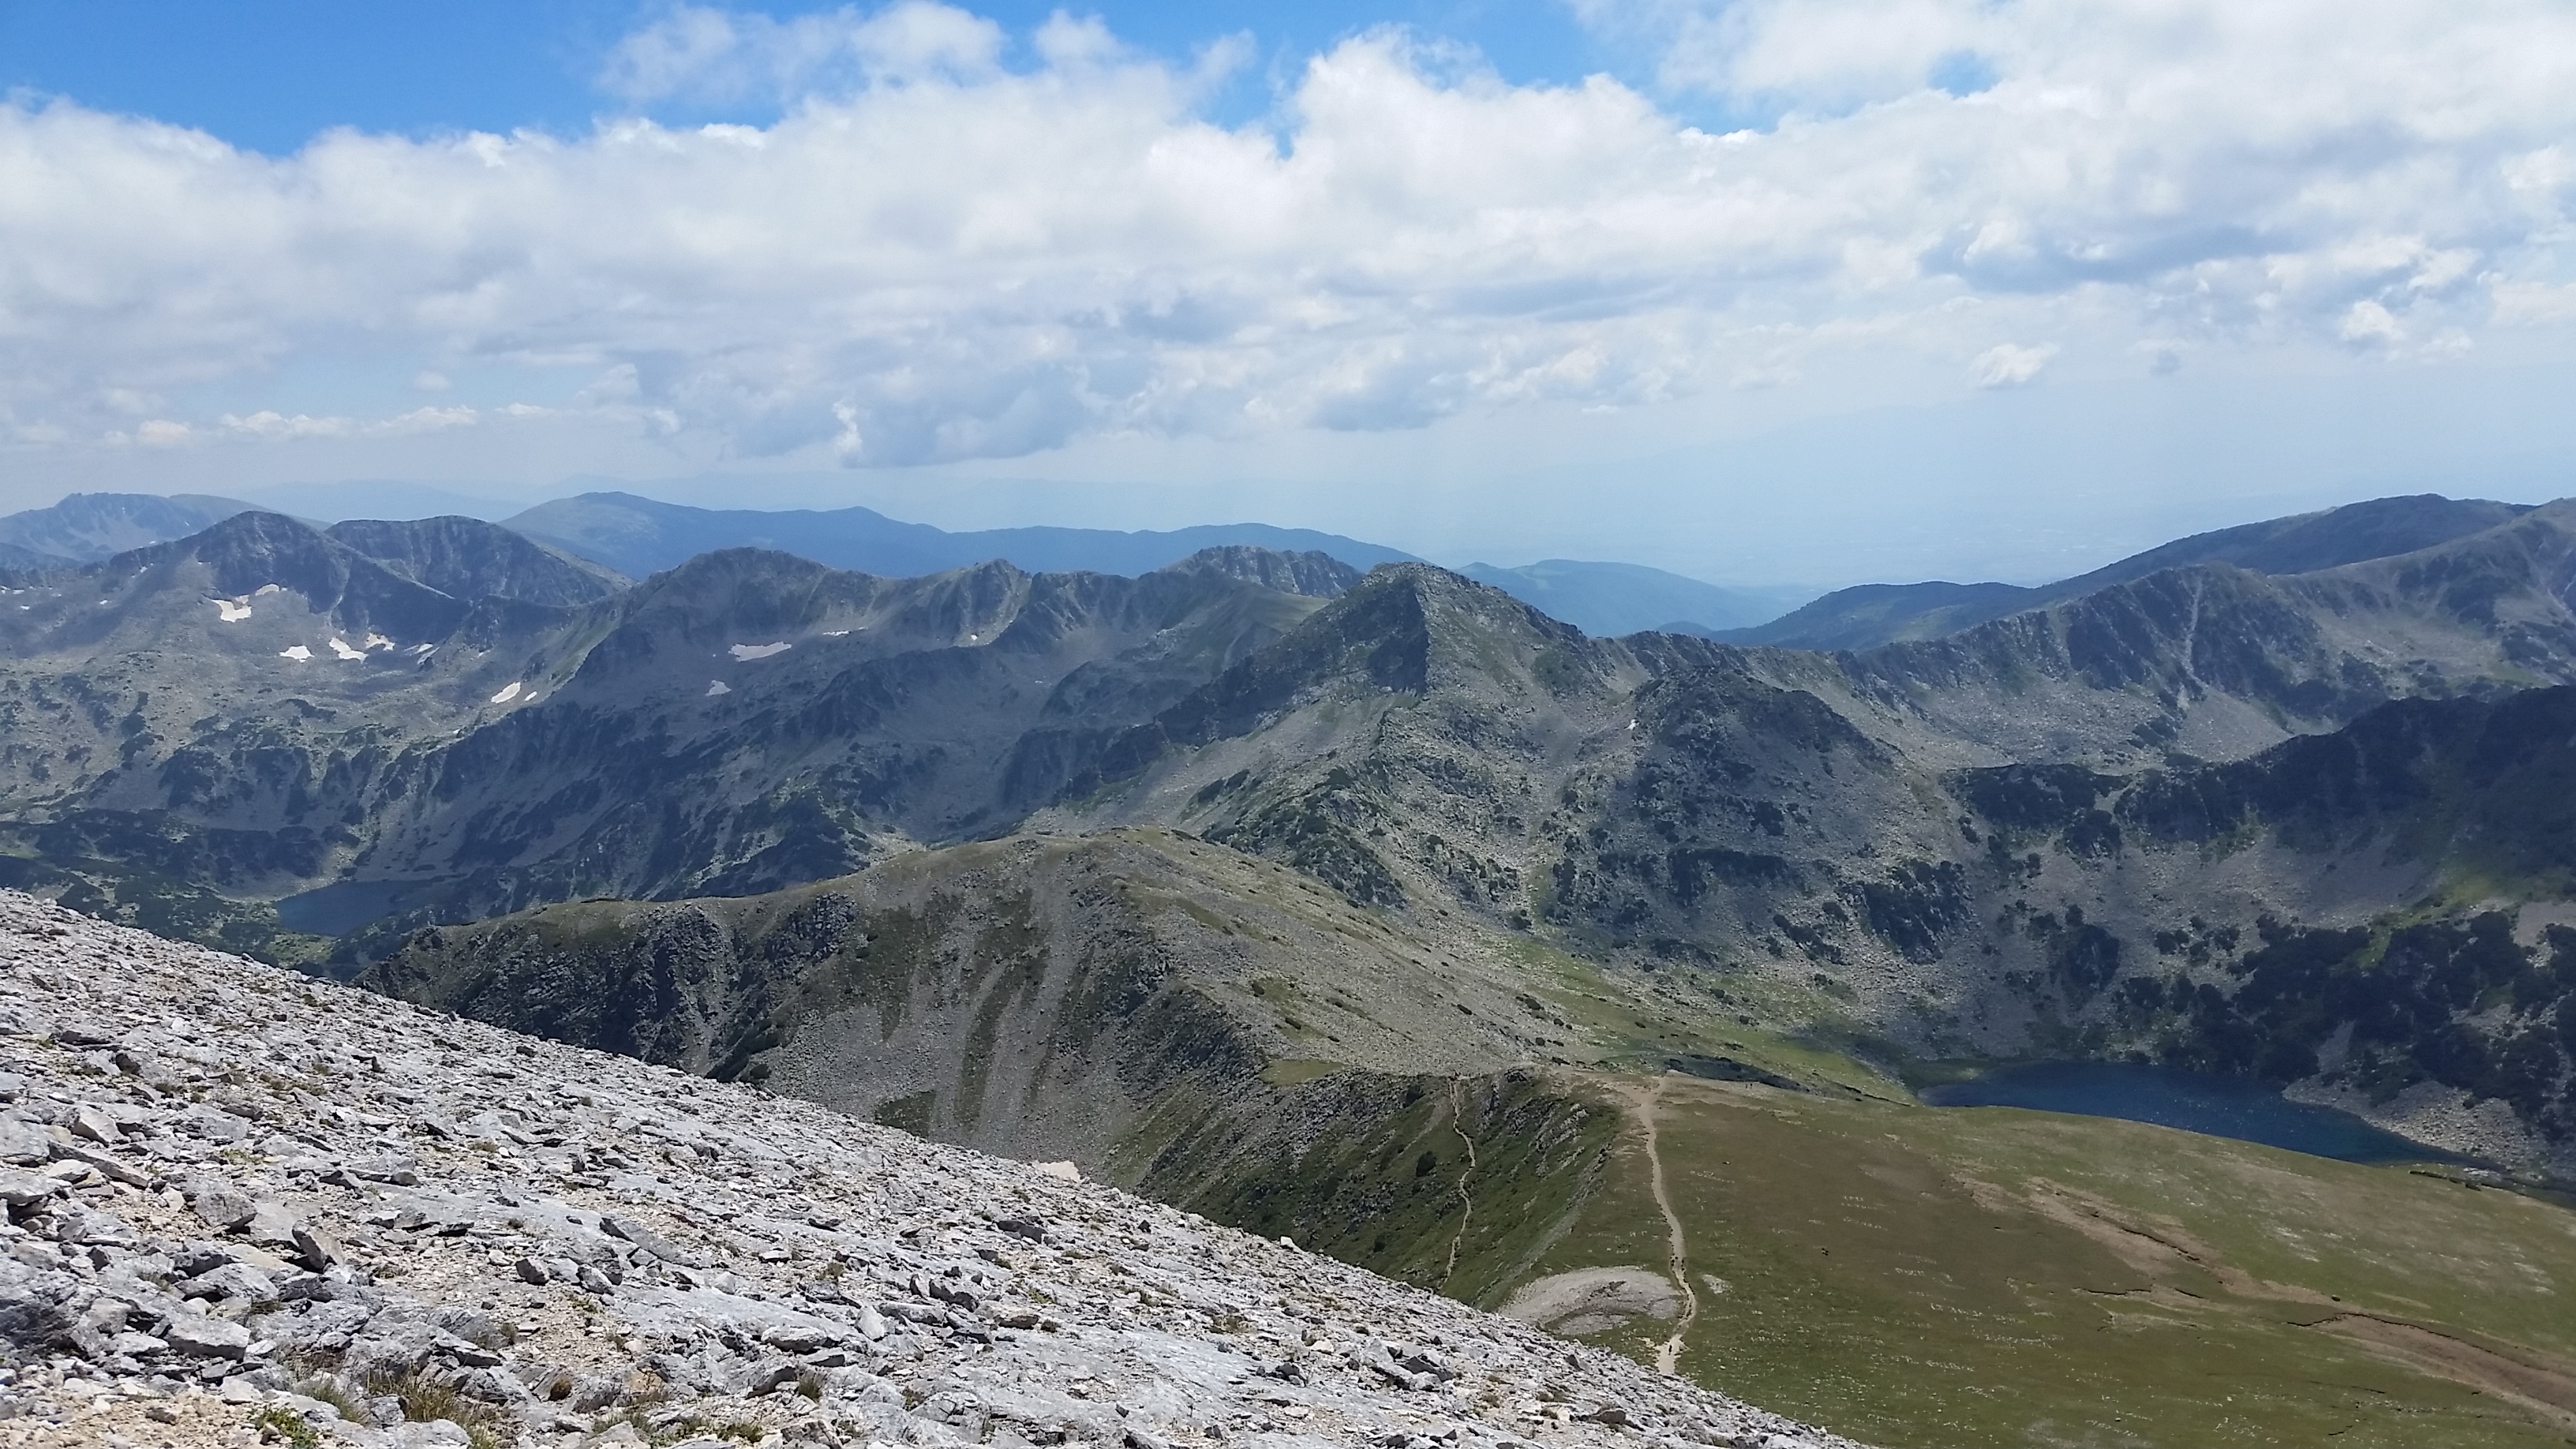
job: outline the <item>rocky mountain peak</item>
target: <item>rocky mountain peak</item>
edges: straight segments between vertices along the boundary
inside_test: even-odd
[[[477,518],[449,516],[407,521],[355,520],[334,524],[324,533],[415,581],[461,599],[495,598],[557,606],[574,606],[605,598],[627,585],[624,579],[608,570]]]
[[[1246,581],[1286,593],[1327,599],[1339,597],[1361,582],[1361,572],[1317,550],[1288,552],[1245,545],[1223,545],[1204,549],[1165,567],[1161,573],[1206,573]]]

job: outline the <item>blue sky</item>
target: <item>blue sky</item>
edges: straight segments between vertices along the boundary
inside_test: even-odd
[[[575,135],[617,104],[595,84],[616,42],[671,7],[578,0],[380,0],[224,0],[0,0],[0,84],[201,128],[240,146],[285,155],[333,126],[420,135],[459,129],[505,132],[528,127]],[[1268,109],[1276,76],[1345,36],[1390,23],[1471,46],[1484,63],[1512,81],[1574,81],[1591,72],[1634,67],[1643,57],[1634,47],[1602,42],[1557,0],[1431,0],[1283,5],[1226,0],[1088,8],[1016,2],[973,7],[1023,36],[1060,9],[1103,16],[1123,41],[1184,61],[1227,36],[1249,37],[1254,57],[1211,110],[1238,118]],[[722,107],[675,105],[650,108],[677,119],[771,122],[781,109],[773,96]],[[840,5],[764,6],[780,18],[835,12]]]
[[[33,506],[76,487],[337,497],[364,513],[386,480],[512,505],[603,482],[693,501],[868,504],[955,527],[1035,520],[1151,528],[1248,516],[1369,536],[1439,559],[1626,558],[1725,582],[1836,584],[1877,577],[2053,577],[2180,532],[2399,490],[2541,499],[2576,488],[2576,11],[2551,0],[1540,0],[1054,8],[1024,4],[151,3],[0,3],[0,507]]]

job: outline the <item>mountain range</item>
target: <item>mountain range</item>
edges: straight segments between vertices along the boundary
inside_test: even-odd
[[[1860,649],[1751,646],[1660,630],[1597,638],[1501,590],[1426,564],[1220,544],[1132,575],[991,563],[890,578],[751,546],[703,552],[637,580],[559,545],[470,518],[315,525],[241,512],[184,538],[11,580],[0,604],[0,883],[164,933],[252,951],[470,1016],[815,1100],[926,1135],[1077,1163],[1153,1195],[1498,1307],[1566,1272],[1639,1263],[1634,1133],[1715,1134],[1746,1091],[1796,1099],[1795,1153],[1848,1154],[1836,1111],[1869,1114],[1921,1155],[1890,1181],[1988,1180],[1910,1101],[1911,1085],[2013,1059],[2146,1061],[2273,1085],[2536,1180],[2576,1176],[2576,794],[2576,500],[2533,508],[2405,498],[2179,542],[2001,617]],[[1622,1278],[1599,1332],[1652,1357],[1659,1290]],[[2545,1331],[2464,1322],[2468,1307],[2421,1332],[2511,1338],[2520,1362],[2559,1363]],[[2141,1181],[2079,1212],[2149,1223],[2182,1210]],[[2311,1376],[2309,1339],[2249,1326],[2245,1351]],[[1464,1152],[1485,1194],[1465,1218],[1442,1166]],[[2041,1330],[1999,1307],[1995,1354]],[[1897,1412],[1857,1387],[1850,1414]]]
[[[2288,575],[2211,562],[2166,568],[1946,636],[1853,653],[1750,649],[1661,632],[1595,640],[1500,592],[1416,562],[1358,572],[1324,555],[1220,547],[1138,576],[1028,573],[1003,562],[892,580],[752,548],[705,553],[637,584],[473,519],[311,526],[258,512],[18,588],[0,609],[1,820],[28,884],[66,871],[176,929],[336,936],[343,961],[390,950],[405,928],[593,896],[745,895],[830,878],[925,847],[1027,832],[1173,827],[1293,866],[1357,906],[1538,936],[1619,965],[1752,974],[1902,1059],[2008,1054],[2115,1024],[2110,986],[2164,963],[2144,947],[2177,911],[2251,934],[2259,920],[2350,926],[2436,897],[2472,854],[2361,803],[2305,834],[2269,825],[2255,805],[2186,827],[2138,802],[2191,791],[2309,738],[2343,738],[2400,700],[2458,712],[2576,677],[2576,504],[2554,504],[2424,549]],[[2560,1109],[2535,1100],[2524,1127],[2557,1133]]]
[[[211,495],[73,494],[53,506],[0,517],[0,569],[33,571],[101,560],[114,554],[190,535],[235,514],[253,510],[253,505]]]
[[[897,521],[865,508],[813,511],[708,510],[613,492],[594,492],[537,505],[503,521],[514,532],[624,577],[644,578],[704,553],[732,547],[769,548],[839,568],[899,578],[1001,560],[1030,571],[1140,574],[1213,546],[1320,552],[1358,569],[1413,558],[1399,550],[1327,533],[1257,524],[1213,525],[1163,532],[1046,527],[957,532]],[[1470,564],[1465,573],[1533,602],[1595,634],[1612,635],[1679,623],[1700,631],[1763,622],[1810,597],[1811,590],[1727,589],[1640,565],[1550,559],[1517,568]],[[73,494],[57,505],[0,518],[0,571],[31,573],[102,559],[122,550],[178,539],[262,505],[208,496]],[[290,490],[304,506],[329,507],[328,489]]]
[[[1511,567],[1471,562],[1458,571],[1600,638],[1657,630],[1735,643],[1813,649],[1865,649],[1884,643],[1934,638],[2174,567],[2222,562],[2273,575],[2303,573],[2417,550],[2509,520],[2523,506],[2423,495],[2379,500],[2193,535],[2053,584],[2031,587],[1997,583],[1866,584],[1823,595],[1796,587],[1728,588],[1636,564],[1558,559]],[[772,548],[842,569],[900,578],[999,560],[1032,572],[1142,574],[1209,546],[1321,552],[1362,571],[1384,562],[1418,561],[1399,550],[1318,531],[1255,524],[1211,525],[1166,532],[1034,527],[954,533],[855,507],[825,511],[708,510],[615,492],[592,492],[539,505],[502,521],[504,527],[618,575],[640,579],[704,553],[732,547]],[[259,505],[203,495],[74,494],[53,507],[0,517],[0,572],[33,573],[177,538]],[[296,496],[327,503],[315,489]]]

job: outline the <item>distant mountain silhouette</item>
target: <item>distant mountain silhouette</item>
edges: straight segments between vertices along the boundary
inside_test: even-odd
[[[1686,632],[1705,632],[1761,624],[1812,595],[1812,590],[1729,588],[1657,569],[1629,563],[1550,559],[1513,568],[1473,562],[1457,571],[1463,576],[1503,591],[1596,637],[1616,637],[1648,629],[1674,630],[1679,625],[1691,626]]]
[[[0,567],[21,568],[48,566],[47,561],[93,562],[127,550],[189,536],[229,517],[258,510],[255,504],[215,496],[102,493],[74,493],[52,506],[0,517],[0,548],[14,547],[37,556],[25,563],[0,551]]]
[[[2054,584],[2032,587],[1995,583],[1870,584],[1836,591],[1768,623],[1752,627],[1686,631],[1732,643],[1812,649],[1861,650],[1892,642],[1942,637],[1995,619],[2085,595],[2163,570],[2197,564],[2227,564],[2272,576],[2300,574],[2419,550],[2501,525],[2529,510],[2527,506],[2426,494],[2379,499],[2189,536]]]
[[[537,506],[504,522],[514,530],[634,578],[643,578],[717,549],[744,547],[774,549],[840,569],[886,577],[913,577],[1002,559],[1027,572],[1094,572],[1137,577],[1211,547],[1244,545],[1284,552],[1320,552],[1362,571],[1381,563],[1411,561],[1402,551],[1318,531],[1257,524],[1206,525],[1163,532],[1041,527],[955,532],[894,520],[867,508],[773,511],[700,509],[619,493],[590,493]]]

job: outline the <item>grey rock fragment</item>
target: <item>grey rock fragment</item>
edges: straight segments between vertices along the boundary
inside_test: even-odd
[[[0,1171],[0,1202],[13,1211],[22,1211],[49,1200],[65,1190],[61,1180],[36,1174],[12,1171]]]
[[[52,1157],[51,1137],[40,1124],[15,1116],[0,1117],[0,1162],[24,1166],[42,1164]]]
[[[602,1217],[600,1225],[602,1230],[609,1235],[634,1244],[664,1262],[689,1267],[699,1266],[696,1258],[647,1226],[629,1218],[611,1215]]]
[[[249,1224],[258,1208],[250,1197],[227,1183],[211,1181],[199,1184],[189,1196],[189,1209],[207,1226],[220,1233],[231,1233]]]
[[[341,1259],[342,1250],[337,1240],[325,1230],[308,1224],[299,1224],[292,1232],[292,1244],[298,1262],[310,1272],[318,1274],[326,1271]]]
[[[242,1325],[202,1314],[183,1314],[175,1317],[163,1327],[161,1335],[173,1351],[186,1356],[211,1359],[241,1360],[252,1342],[251,1334]]]
[[[263,1201],[255,1203],[251,1217],[242,1225],[241,1232],[255,1245],[294,1249],[299,1222],[295,1213],[281,1204]]]

